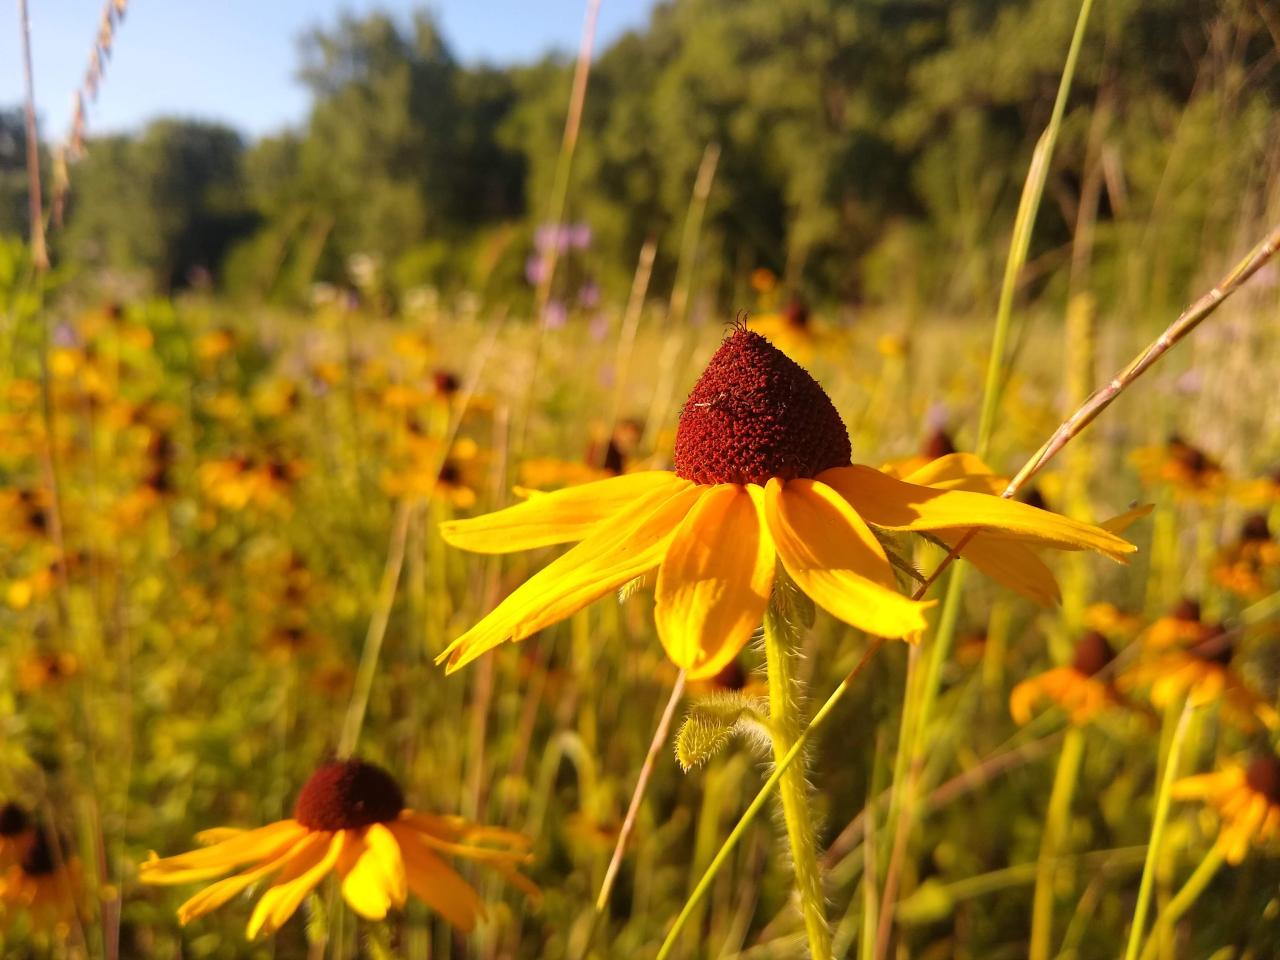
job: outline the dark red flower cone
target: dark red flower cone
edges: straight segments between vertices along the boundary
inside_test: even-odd
[[[761,336],[739,325],[717,350],[689,396],[682,411],[675,440],[674,465],[678,476],[700,484],[735,483],[764,483],[775,476],[784,480],[811,478],[825,470],[851,464],[851,449],[845,425],[825,392],[809,373]]]

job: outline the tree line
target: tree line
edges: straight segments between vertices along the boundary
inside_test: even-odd
[[[1078,9],[1062,0],[681,0],[658,5],[647,25],[603,49],[593,66],[565,217],[589,231],[571,266],[585,284],[622,296],[643,242],[656,242],[655,291],[673,280],[695,173],[709,143],[721,150],[698,249],[697,283],[722,303],[742,302],[750,277],[763,268],[794,296],[844,303],[914,300],[963,308],[987,302],[995,285],[1031,151],[1047,120]],[[252,142],[226,127],[182,119],[157,120],[135,135],[98,137],[71,170],[72,193],[54,252],[79,268],[134,273],[161,290],[208,281],[235,295],[297,300],[317,281],[349,283],[354,262],[376,265],[379,286],[392,296],[420,287],[519,300],[531,296],[528,272],[557,161],[574,65],[562,56],[506,67],[463,64],[426,12],[404,21],[377,12],[315,29],[301,40],[299,72],[313,103],[303,126]],[[1087,270],[1089,288],[1105,300],[1163,305],[1181,300],[1205,267],[1278,192],[1280,17],[1266,0],[1112,0],[1095,6],[1051,175],[1026,281],[1039,292],[1064,292]],[[0,234],[25,231],[22,114],[0,110]]]

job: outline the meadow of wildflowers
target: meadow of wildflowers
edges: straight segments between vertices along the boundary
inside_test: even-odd
[[[649,290],[653,242],[644,243],[628,299],[603,292],[592,223],[573,216],[566,186],[520,256],[528,289],[519,305],[425,288],[386,298],[377,256],[351,258],[345,284],[314,284],[307,304],[244,303],[199,287],[163,297],[78,281],[46,258],[40,216],[30,238],[0,244],[0,956],[68,958],[1003,958],[1271,958],[1280,953],[1280,410],[1271,401],[1280,364],[1279,197],[1240,218],[1241,243],[1204,254],[1205,294],[1179,316],[1107,314],[1077,282],[1067,297],[1019,295],[1091,4],[1084,3],[1010,236],[990,237],[1008,262],[992,317],[923,309],[909,297],[855,311],[807,301],[764,265],[743,264],[736,317],[695,283],[698,238],[721,150],[702,151],[669,300]],[[584,88],[574,86],[561,156],[568,170]]]

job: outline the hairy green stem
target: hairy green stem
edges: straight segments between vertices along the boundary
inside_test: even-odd
[[[799,899],[811,955],[816,960],[828,960],[831,956],[831,936],[825,913],[823,888],[808,797],[804,765],[793,765],[785,771],[780,782],[780,793]],[[767,664],[772,742],[776,763],[782,764],[799,738],[802,725],[799,702],[799,684],[794,674],[797,631],[780,610],[775,590],[775,598],[771,599],[764,618],[764,641]]]

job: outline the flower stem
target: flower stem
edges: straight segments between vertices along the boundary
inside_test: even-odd
[[[799,898],[811,955],[816,960],[828,960],[831,956],[831,937],[825,914],[823,890],[803,765],[795,765],[786,770],[780,782],[780,793]],[[798,683],[794,675],[796,631],[779,608],[777,599],[778,589],[787,589],[780,583],[766,611],[764,622],[764,640],[767,662],[772,740],[775,761],[782,764],[798,738],[801,727]]]
[[[1048,960],[1051,954],[1054,896],[1054,881],[1058,865],[1059,847],[1067,829],[1073,795],[1083,753],[1084,740],[1083,729],[1072,725],[1065,736],[1057,767],[1036,867],[1029,960]]]
[[[1171,931],[1173,927],[1192,906],[1214,878],[1224,862],[1224,857],[1219,847],[1215,845],[1204,858],[1183,886],[1158,917],[1156,927],[1141,953],[1142,960],[1154,957],[1161,938],[1158,934],[1162,931]]]
[[[1178,775],[1182,749],[1185,740],[1192,709],[1189,701],[1182,710],[1169,747],[1157,795],[1153,822],[1137,900],[1124,960],[1137,960],[1145,926],[1171,798],[1172,786]]]

